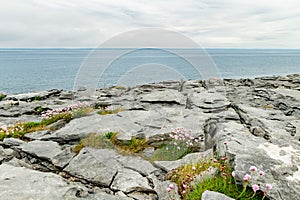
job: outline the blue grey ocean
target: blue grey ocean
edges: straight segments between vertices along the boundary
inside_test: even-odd
[[[89,56],[92,49],[0,49],[0,90],[9,94],[16,93],[21,93],[53,89],[59,89],[72,90],[79,70],[83,63]],[[206,51],[214,63],[218,71],[220,78],[252,78],[261,76],[278,75],[284,75],[296,73],[300,73],[300,49],[206,49]],[[197,73],[181,58],[173,54],[156,49],[142,49],[129,55],[117,58],[110,64],[111,68],[104,73],[97,83],[99,87],[106,87],[117,84],[120,77],[118,72],[122,71],[135,72],[131,79],[141,80],[139,82],[154,82],[164,80],[166,72],[161,71],[157,68],[147,69],[147,63],[154,63],[183,72],[186,79],[201,79],[202,77]],[[140,69],[133,68],[142,64],[145,67]],[[186,53],[193,57],[195,52],[191,51]],[[101,60],[92,64],[101,66]],[[116,51],[119,49],[110,49],[110,51]],[[102,50],[98,49],[100,55]]]

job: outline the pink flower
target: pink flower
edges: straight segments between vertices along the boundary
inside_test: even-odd
[[[170,189],[174,189],[174,184],[170,184],[169,187]]]
[[[222,157],[221,160],[223,161],[227,160],[227,157]]]
[[[194,170],[195,172],[196,168],[195,165],[194,167],[193,165],[192,170]]]
[[[186,194],[186,191],[184,190],[183,189],[182,194]]]
[[[167,190],[167,192],[170,192],[171,190],[172,189],[168,187]]]
[[[251,176],[248,174],[247,173],[244,177],[244,181],[247,182],[251,179]]]
[[[253,166],[251,166],[249,170],[255,172],[257,171],[257,167]]]
[[[252,188],[254,192],[258,191],[260,189],[258,185],[254,184],[253,186],[252,184]]]
[[[265,175],[264,171],[260,171],[259,174],[260,176],[264,176]]]
[[[234,176],[235,178],[236,174],[233,170],[232,175],[233,178]]]
[[[272,185],[268,183],[267,182],[266,187],[268,190],[272,189]]]

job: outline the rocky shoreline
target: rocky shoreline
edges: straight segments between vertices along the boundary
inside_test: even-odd
[[[42,130],[29,133],[20,139],[6,137],[0,144],[0,199],[88,199],[123,200],[168,199],[166,190],[170,182],[164,179],[166,173],[184,164],[195,162],[204,155],[210,155],[216,150],[220,156],[226,156],[237,175],[237,180],[242,181],[250,166],[256,166],[266,171],[261,183],[271,183],[273,187],[268,194],[268,199],[299,199],[300,195],[300,74],[285,76],[263,77],[252,79],[228,79],[222,80],[214,79],[203,81],[168,81],[160,83],[143,85],[130,88],[118,86],[90,92],[82,88],[76,92],[56,90],[6,96],[0,103],[0,126],[26,122],[41,121],[41,111],[52,110],[78,102],[85,102],[96,110],[85,116],[74,119],[67,123],[59,121]],[[183,127],[193,131],[193,137],[198,139],[197,152],[190,154],[177,161],[157,161],[151,162],[143,157],[152,154],[162,138],[175,127]],[[142,151],[142,156],[121,155],[114,149],[98,149],[85,147],[77,154],[71,149],[91,133],[101,134],[108,131],[118,132],[117,140],[126,143],[134,137],[145,139],[150,146]],[[122,112],[101,115],[97,114],[98,108],[109,107],[122,108]],[[212,193],[206,193],[204,199],[225,199],[223,195]]]

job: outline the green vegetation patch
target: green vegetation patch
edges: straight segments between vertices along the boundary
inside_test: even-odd
[[[227,157],[217,158],[206,158],[195,164],[191,164],[183,166],[172,171],[167,174],[165,177],[178,185],[178,191],[182,198],[182,199],[186,199],[191,200],[201,199],[202,193],[207,190],[218,192],[239,200],[250,199],[258,200],[265,199],[269,199],[266,197],[267,191],[262,191],[254,187],[248,187],[248,180],[245,181],[243,185],[237,185],[235,178],[235,174],[227,163],[226,161]],[[172,189],[168,188],[167,190],[171,196]]]
[[[146,139],[139,139],[134,137],[129,141],[125,143],[120,142],[122,141],[117,140],[117,136],[118,132],[108,132],[104,134],[97,134],[93,133],[89,134],[86,138],[82,139],[73,149],[74,153],[79,153],[80,150],[85,147],[89,147],[99,149],[116,149],[119,153],[128,154],[133,154],[137,153],[141,151],[145,148],[147,144]]]
[[[100,115],[114,114],[124,111],[124,109],[120,107],[110,106],[106,106],[108,107],[104,107],[100,109],[97,113]]]
[[[18,123],[11,126],[8,126],[4,125],[0,127],[0,140],[11,137],[17,138],[21,138],[27,133],[34,132],[42,130],[45,130],[47,126],[56,122],[60,120],[64,120],[68,123],[69,122],[73,119],[85,116],[89,113],[93,111],[93,109],[85,104],[80,104],[76,105],[72,105],[62,109],[46,111],[45,113],[42,113],[42,121],[38,122],[32,122]],[[37,112],[42,110],[42,108],[38,106],[37,111]]]
[[[2,93],[0,93],[0,101],[2,101],[7,95]]]
[[[77,154],[79,153],[81,149],[85,147],[89,147],[99,149],[109,149],[113,148],[113,146],[110,140],[111,136],[116,133],[110,132],[109,132],[105,134],[99,134],[93,133],[89,134],[86,138],[82,139],[73,149],[73,151]]]
[[[158,161],[171,161],[179,159],[183,157],[188,154],[193,152],[192,148],[187,147],[187,146],[182,144],[176,145],[173,144],[175,143],[169,142],[165,144],[163,144],[158,148],[156,150],[153,155],[150,159],[151,162]]]

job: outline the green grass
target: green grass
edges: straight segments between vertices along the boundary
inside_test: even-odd
[[[111,137],[110,141],[114,144],[116,148],[119,152],[119,153],[132,154],[137,153],[143,150],[147,147],[147,141],[146,139],[142,139],[134,137],[132,137],[129,141],[124,143],[118,140],[117,139],[117,134],[119,133],[115,132]]]
[[[180,148],[179,148],[172,143],[167,143],[162,145],[158,148],[156,150],[152,157],[149,159],[151,162],[158,161],[171,161],[179,159],[192,152],[192,149],[189,148],[184,145],[179,145]]]
[[[34,99],[34,101],[41,101],[42,99],[43,98],[39,96],[35,96]]]
[[[246,187],[245,193],[242,193],[243,189],[243,185],[237,185],[234,178],[231,174],[232,170],[226,162],[219,159],[211,159],[205,158],[198,163],[186,165],[172,171],[167,174],[166,178],[177,184],[179,193],[181,195],[182,199],[195,200],[201,199],[202,193],[207,190],[218,192],[222,193],[230,197],[241,200],[248,199],[258,200],[263,198],[263,192],[259,191],[254,195],[252,188]],[[217,173],[210,173],[214,169]]]
[[[73,149],[74,153],[79,153],[81,149],[85,147],[89,147],[99,149],[116,149],[119,153],[128,155],[129,154],[133,154],[137,153],[141,151],[145,148],[147,144],[145,139],[139,139],[134,137],[129,141],[125,143],[123,143],[117,140],[117,136],[118,132],[108,132],[104,134],[97,134],[93,133],[89,134],[86,138],[82,139]]]
[[[118,108],[110,110],[106,110],[104,107],[104,109],[102,108],[101,110],[97,112],[99,115],[115,114],[123,111],[125,110],[122,108]]]
[[[39,122],[31,122],[19,123],[9,127],[9,135],[5,132],[0,130],[0,140],[2,140],[5,138],[13,137],[14,138],[22,138],[25,134],[42,130],[45,130],[47,126],[56,122],[60,120],[64,120],[68,123],[73,119],[81,117],[86,115],[92,111],[93,109],[89,107],[87,108],[81,108],[71,111],[57,114],[50,117]]]
[[[99,149],[109,149],[113,148],[113,146],[109,138],[111,134],[115,134],[111,132],[109,132],[105,134],[97,134],[93,133],[89,134],[86,138],[82,139],[73,149],[73,153],[74,151],[77,155],[79,153],[81,149],[85,147],[89,147]]]
[[[7,95],[0,93],[0,101],[2,101]]]

